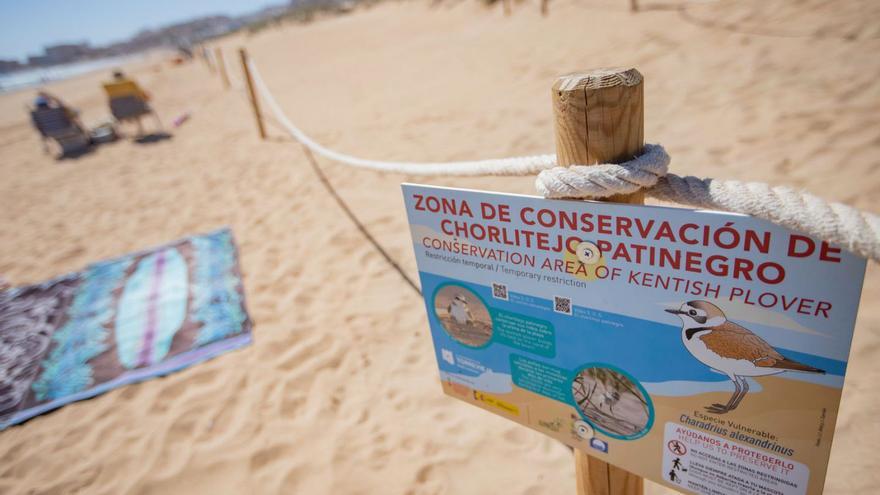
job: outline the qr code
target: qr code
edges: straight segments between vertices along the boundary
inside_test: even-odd
[[[570,298],[563,297],[559,296],[554,296],[554,311],[560,313],[568,315],[572,315],[572,307]]]
[[[492,283],[492,295],[494,299],[508,300],[508,287],[504,284],[496,283]]]

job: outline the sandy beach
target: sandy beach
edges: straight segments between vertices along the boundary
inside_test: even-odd
[[[569,449],[555,440],[443,395],[422,300],[363,238],[322,187],[301,150],[272,119],[267,119],[269,139],[259,140],[245,95],[222,87],[221,80],[199,61],[177,66],[157,54],[125,69],[149,91],[170,138],[143,145],[124,138],[76,159],[58,161],[43,152],[25,111],[34,91],[0,94],[0,274],[16,285],[43,281],[98,261],[230,225],[237,240],[248,308],[254,321],[254,345],[183,371],[75,403],[0,433],[0,493],[83,493],[522,494],[526,495],[575,493],[574,463]],[[645,76],[645,138],[667,146],[675,173],[787,185],[876,213],[880,189],[880,5],[873,2],[655,2],[633,15],[624,1],[560,0],[543,19],[535,1],[516,2],[511,17],[477,2],[390,2],[305,24],[290,23],[219,40],[234,82],[239,79],[237,47],[246,47],[289,117],[322,144],[353,155],[386,160],[439,161],[554,152],[550,88],[556,76],[582,68],[633,65]],[[875,445],[880,441],[880,372],[874,362],[880,352],[880,270],[869,264],[825,487],[828,494],[872,493],[880,482]],[[418,278],[399,184],[404,181],[534,194],[532,177],[420,178],[356,170],[318,158],[329,179],[376,238],[412,278]],[[110,117],[99,83],[110,75],[97,72],[45,87],[78,109],[86,125]],[[646,494],[674,493],[659,485],[646,483]],[[170,122],[187,112],[191,118],[177,129]]]

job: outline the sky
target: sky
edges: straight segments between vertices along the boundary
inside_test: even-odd
[[[125,39],[145,28],[154,28],[200,16],[216,14],[238,15],[255,11],[268,4],[281,4],[283,0],[269,1],[225,0],[32,0],[0,0],[0,59],[24,59],[26,55],[40,53],[44,45],[65,42],[89,41],[95,46]]]

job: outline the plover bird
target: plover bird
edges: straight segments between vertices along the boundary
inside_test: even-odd
[[[619,392],[615,390],[606,390],[603,394],[601,400],[599,404],[600,408],[604,405],[608,408],[613,415],[613,406],[619,401],[621,396]]]
[[[685,303],[678,309],[666,309],[667,312],[678,315],[683,323],[682,340],[688,351],[697,359],[708,366],[726,375],[734,382],[735,392],[726,404],[717,403],[705,408],[711,413],[722,414],[735,409],[749,391],[748,377],[772,375],[788,371],[794,371],[825,374],[823,370],[803,364],[785,357],[764,340],[749,330],[728,320],[722,310],[713,304],[706,301],[698,300]]]
[[[448,313],[459,325],[465,325],[472,322],[473,318],[468,305],[467,299],[462,294],[457,294],[450,303],[447,308]]]

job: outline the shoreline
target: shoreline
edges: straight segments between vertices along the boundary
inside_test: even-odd
[[[72,62],[71,63],[45,67],[38,67],[0,74],[0,95],[15,94],[19,92],[39,88],[49,84],[53,84],[75,79],[81,77],[88,76],[111,67],[137,64],[152,58],[169,49],[163,48],[157,48],[142,52],[112,57]],[[7,81],[16,77],[25,81],[8,84]]]

